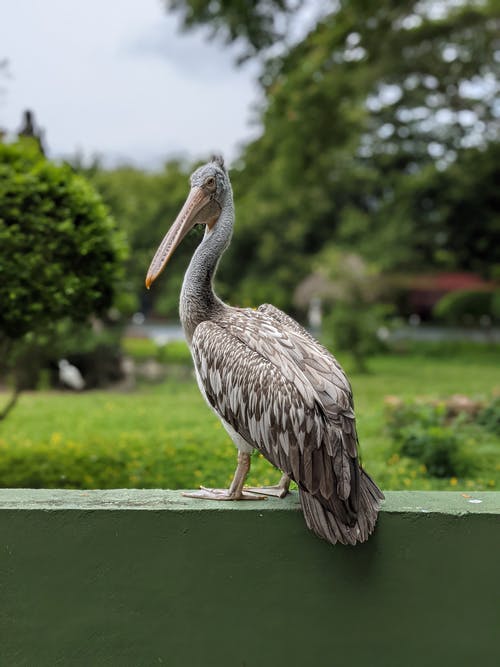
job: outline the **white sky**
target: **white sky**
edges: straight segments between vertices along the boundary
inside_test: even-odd
[[[45,129],[46,144],[51,157],[69,156],[79,150],[87,157],[96,153],[105,157],[108,162],[129,161],[148,167],[158,166],[165,157],[175,155],[202,157],[213,151],[222,152],[228,160],[235,157],[238,145],[257,134],[258,128],[251,123],[253,106],[259,96],[255,78],[258,67],[254,64],[237,68],[234,64],[234,52],[217,42],[207,42],[202,33],[177,33],[177,15],[167,14],[159,0],[9,0],[2,5],[0,16],[0,60],[7,57],[9,77],[0,79],[0,128],[12,131],[19,128],[22,110],[33,109],[38,124]]]

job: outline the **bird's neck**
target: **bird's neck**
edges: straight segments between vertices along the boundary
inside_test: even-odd
[[[222,312],[227,306],[218,298],[213,289],[213,280],[219,259],[229,244],[232,232],[234,217],[234,211],[232,198],[229,194],[220,215],[212,230],[206,229],[203,239],[194,254],[184,277],[180,300],[180,317],[186,338],[189,345],[196,328],[201,322],[212,319]]]

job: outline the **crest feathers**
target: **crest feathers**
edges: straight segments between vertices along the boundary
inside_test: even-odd
[[[224,164],[224,160],[222,156],[223,155],[216,155],[214,154],[211,159],[212,162],[214,162],[225,171],[226,171],[225,165]]]

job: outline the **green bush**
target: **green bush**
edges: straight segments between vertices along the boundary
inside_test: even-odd
[[[83,177],[75,174],[69,166],[54,164],[44,158],[34,143],[25,141],[15,144],[0,144],[0,373],[8,376],[14,388],[13,399],[0,414],[0,421],[10,411],[20,391],[37,385],[39,369],[65,346],[69,335],[84,328],[89,332],[89,319],[93,316],[105,316],[114,302],[126,252],[125,242],[99,196]]]
[[[191,355],[187,344],[183,341],[173,341],[159,347],[157,357],[158,361],[168,364],[191,365],[192,361]]]
[[[477,419],[478,423],[492,433],[500,436],[500,396],[496,396],[479,413]]]
[[[329,315],[324,319],[323,330],[323,338],[325,345],[335,353],[342,352],[347,352],[351,354],[357,371],[364,373],[367,369],[367,359],[374,354],[383,352],[386,348],[385,344],[378,336],[378,330],[386,325],[389,309],[381,304],[355,304],[338,302],[333,307]]]
[[[477,290],[458,290],[447,294],[440,299],[433,309],[433,313],[436,318],[450,324],[478,323],[481,317],[486,315],[491,318],[492,323],[500,321],[499,302],[500,304],[500,290],[491,291]]]
[[[127,337],[122,339],[122,348],[124,353],[132,358],[136,361],[142,361],[155,358],[158,352],[158,346],[153,340],[146,338],[135,338]]]
[[[122,346],[125,353],[137,361],[144,361],[148,359],[155,359],[162,363],[168,364],[191,365],[191,357],[189,349],[187,345],[184,341],[172,341],[160,346],[151,339],[139,338],[124,338],[122,342]]]
[[[423,464],[430,475],[437,477],[462,477],[467,476],[473,472],[472,461],[465,455],[460,438],[455,430],[441,426],[432,426],[425,428],[418,424],[413,427],[408,427],[404,434],[399,451],[401,455],[417,459]]]
[[[500,353],[500,345],[494,341],[487,344],[481,342],[462,340],[437,340],[433,341],[421,340],[402,339],[395,341],[391,341],[388,348],[399,355],[403,354],[424,360],[435,359],[458,359],[464,365],[480,361],[486,363],[490,363],[494,361]]]
[[[67,166],[58,166],[48,161],[29,144],[10,145],[0,144],[0,335],[17,340],[26,334],[51,329],[62,319],[85,321],[90,315],[103,313],[112,305],[116,280],[121,271],[121,263],[125,256],[125,247],[113,221],[98,195],[86,181]]]
[[[449,477],[469,477],[476,472],[479,462],[475,451],[477,432],[470,427],[472,418],[464,413],[452,419],[445,402],[434,404],[404,403],[400,402],[390,408],[387,419],[388,430],[395,445],[395,451],[398,455],[415,459],[424,466],[429,475],[440,478]]]

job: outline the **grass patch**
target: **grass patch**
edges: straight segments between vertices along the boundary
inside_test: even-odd
[[[161,385],[144,387],[132,394],[93,391],[77,395],[53,392],[42,392],[22,395],[18,408],[0,426],[0,487],[114,488],[122,487],[155,488],[192,488],[202,483],[217,486],[228,485],[236,464],[235,449],[219,422],[203,401],[194,381],[176,382],[170,380]],[[372,375],[352,375],[363,463],[384,489],[453,489],[474,490],[500,488],[500,438],[492,432],[480,446],[479,459],[488,462],[480,465],[472,478],[455,478],[437,479],[428,476],[418,463],[408,458],[395,456],[385,427],[384,400],[385,395],[396,395],[403,399],[425,396],[437,398],[457,393],[487,397],[499,384],[497,355],[471,352],[456,358],[428,357],[421,355],[379,357],[371,361]],[[281,476],[261,456],[255,455],[249,483],[274,483]]]

